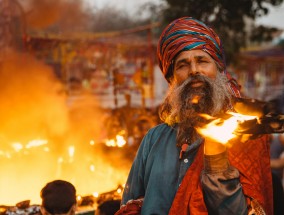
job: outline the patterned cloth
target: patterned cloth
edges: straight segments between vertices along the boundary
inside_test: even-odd
[[[197,20],[190,17],[182,17],[174,21],[167,26],[162,33],[159,40],[157,50],[157,54],[160,67],[166,79],[169,81],[169,79],[172,75],[172,71],[173,61],[177,55],[183,51],[194,50],[202,50],[209,54],[221,68],[221,72],[225,74],[228,78],[229,82],[228,86],[232,94],[240,98],[239,85],[231,76],[226,70],[225,59],[222,46],[221,41],[217,34],[209,27],[200,21]]]
[[[264,135],[262,137],[245,142],[233,141],[231,146],[228,150],[230,164],[238,169],[240,174],[240,181],[242,185],[244,194],[247,198],[247,202],[251,210],[249,214],[263,215],[261,214],[273,215],[273,202],[272,183],[269,152],[269,143],[268,136]],[[203,146],[201,146],[190,168],[187,172],[177,192],[170,211],[168,215],[185,215],[189,214],[194,215],[207,215],[208,213],[203,198],[203,194],[200,179],[200,174],[203,169]]]

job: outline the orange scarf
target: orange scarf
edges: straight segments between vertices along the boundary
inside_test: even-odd
[[[250,205],[250,199],[252,198],[257,200],[264,209],[267,215],[273,215],[273,202],[272,183],[270,163],[269,143],[268,136],[265,135],[260,138],[244,142],[233,142],[231,147],[228,147],[228,153],[230,164],[238,169],[240,174],[240,181],[242,185],[244,194],[247,198],[248,205]],[[180,215],[203,215],[208,214],[206,206],[204,202],[200,179],[200,175],[203,168],[203,143],[199,149],[194,161],[188,170],[177,192],[169,213],[171,215],[179,214]]]

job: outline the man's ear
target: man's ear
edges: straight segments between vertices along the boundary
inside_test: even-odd
[[[42,206],[41,205],[40,210],[42,215],[47,215],[48,214],[44,207]]]
[[[71,215],[75,215],[77,208],[77,203],[73,204],[73,205],[70,210],[68,214]]]

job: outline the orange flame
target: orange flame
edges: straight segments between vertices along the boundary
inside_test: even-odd
[[[39,146],[47,144],[49,142],[46,140],[33,140],[29,142],[28,143],[26,146],[26,148],[38,147]]]
[[[117,134],[115,139],[106,140],[106,146],[111,147],[122,147],[126,144],[126,140],[125,140],[123,135],[125,134],[125,131],[123,130],[118,133],[120,134]]]
[[[233,116],[226,120],[219,118],[218,118],[207,124],[206,126],[197,128],[197,131],[204,136],[205,136],[223,144],[225,144],[230,140],[236,137],[234,133],[238,127],[238,125],[246,120],[256,119],[258,117],[256,116],[244,115],[237,113],[231,112],[227,112]],[[204,114],[202,116],[208,119],[208,118],[212,118],[211,116]]]

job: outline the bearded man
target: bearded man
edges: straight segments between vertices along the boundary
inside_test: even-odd
[[[197,214],[273,214],[272,199],[272,186],[269,153],[269,140],[264,136],[250,141],[241,141],[237,138],[230,141],[230,147],[215,141],[198,133],[196,127],[205,122],[201,114],[205,113],[212,116],[222,114],[229,110],[233,112],[232,97],[241,97],[238,84],[226,71],[220,39],[214,31],[203,23],[190,17],[183,17],[172,22],[164,30],[159,39],[157,52],[160,68],[170,85],[170,89],[160,110],[160,116],[164,123],[150,129],[143,139],[134,161],[125,186],[122,201],[122,208],[115,214],[169,214],[176,215]]]

